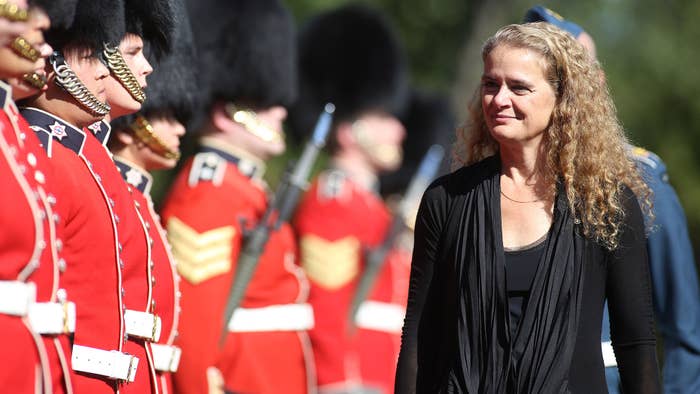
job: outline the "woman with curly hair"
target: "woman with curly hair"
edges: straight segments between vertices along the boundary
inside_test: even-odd
[[[456,150],[462,168],[434,182],[423,197],[417,220],[408,305],[397,375],[397,393],[607,393],[599,341],[604,300],[608,298],[613,330],[613,344],[626,393],[660,393],[660,387],[656,356],[653,314],[642,209],[648,209],[649,192],[625,152],[626,140],[599,66],[569,34],[547,23],[505,26],[485,43],[483,50],[484,73],[471,110],[472,120],[464,129]]]

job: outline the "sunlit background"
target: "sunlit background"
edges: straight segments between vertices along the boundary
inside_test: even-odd
[[[700,0],[590,0],[586,1],[547,1],[541,3],[582,26],[596,41],[599,59],[603,65],[622,121],[633,143],[658,153],[668,166],[670,181],[676,189],[686,210],[697,261],[700,261],[700,170],[700,65],[700,25],[697,21],[700,14]],[[516,0],[500,1],[429,0],[376,0],[364,2],[384,11],[398,31],[408,56],[412,84],[421,88],[441,92],[449,96],[457,119],[464,121],[466,107],[472,96],[481,72],[480,48],[483,41],[502,25],[520,22],[526,10],[537,3]],[[337,0],[286,0],[301,26],[312,14],[349,2]],[[268,178],[273,187],[290,155],[298,151],[298,147],[292,147],[290,153],[272,163]],[[159,191],[161,195],[168,178],[162,174]]]

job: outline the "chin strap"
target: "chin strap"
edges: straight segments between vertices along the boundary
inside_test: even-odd
[[[6,0],[0,0],[0,18],[4,18],[13,22],[26,22],[29,17],[28,11],[19,7],[17,4],[10,3]]]
[[[111,72],[122,85],[137,102],[142,103],[146,100],[146,95],[135,76],[126,63],[121,53],[118,48],[112,47],[108,44],[104,44],[103,54],[107,62],[107,65]]]
[[[101,102],[97,97],[92,94],[89,90],[80,80],[74,72],[65,61],[61,53],[56,51],[50,56],[49,60],[56,74],[55,82],[70,94],[77,102],[97,116],[104,116],[108,114],[111,108],[109,104]]]
[[[225,109],[229,117],[236,122],[244,126],[247,131],[266,142],[278,142],[283,140],[282,134],[271,129],[261,121],[253,110],[240,108],[232,103],[226,103]]]
[[[145,117],[138,115],[134,121],[129,126],[134,133],[137,139],[145,144],[153,151],[164,158],[169,159],[179,160],[181,152],[170,149],[166,144],[155,132],[151,124]]]
[[[13,51],[20,56],[32,62],[36,62],[41,56],[40,51],[35,48],[32,44],[22,37],[17,37],[11,42],[10,46]]]
[[[46,84],[46,76],[32,72],[24,75],[22,79],[24,83],[35,89],[39,90],[43,88]]]

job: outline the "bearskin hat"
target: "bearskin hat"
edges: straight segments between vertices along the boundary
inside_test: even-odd
[[[126,32],[135,34],[141,37],[149,47],[152,54],[157,59],[170,49],[174,24],[173,7],[176,7],[175,0],[124,0],[125,4]]]
[[[55,28],[66,29],[71,25],[75,16],[76,6],[79,0],[31,0],[29,4],[43,9],[49,17],[51,21],[51,26]]]
[[[299,33],[300,96],[289,115],[294,135],[300,137],[310,132],[317,117],[326,102],[332,102],[336,105],[335,121],[348,121],[369,110],[379,110],[398,115],[405,101],[407,75],[403,53],[396,36],[386,19],[376,11],[361,5],[348,5],[313,17]]]
[[[46,41],[56,50],[60,50],[69,44],[75,45],[95,50],[102,50],[104,42],[117,47],[125,33],[125,24],[123,0],[79,0],[75,9],[75,16],[71,25],[67,28],[53,25],[45,35]]]
[[[203,83],[207,87],[208,104],[221,100],[232,102],[247,106],[253,109],[270,107],[276,105],[289,106],[295,98],[297,90],[296,51],[295,40],[296,34],[291,13],[277,0],[188,0],[187,5],[193,26],[195,41],[199,56],[199,71],[204,78]]]
[[[182,1],[174,0],[172,4],[172,19],[174,23],[175,29],[172,33],[172,48],[157,61],[150,47],[146,51],[148,57],[154,68],[153,73],[148,76],[147,98],[139,113],[147,116],[153,114],[172,114],[183,124],[187,125],[200,101],[196,70],[196,58],[190,21]],[[118,118],[112,121],[112,129],[124,129],[135,120],[136,114]]]
[[[453,140],[456,123],[454,115],[451,111],[447,98],[438,94],[412,90],[404,112],[400,118],[406,129],[406,137],[403,142],[404,159],[400,168],[396,171],[380,175],[381,194],[388,195],[404,192],[429,148],[434,144],[441,145],[447,153]],[[448,172],[448,160],[442,160],[441,173]]]

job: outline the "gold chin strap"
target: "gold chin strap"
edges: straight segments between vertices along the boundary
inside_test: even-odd
[[[167,159],[179,160],[181,152],[170,149],[160,137],[158,137],[149,121],[145,117],[138,115],[134,121],[129,126],[137,138],[156,153]]]
[[[126,63],[121,53],[118,48],[114,48],[105,43],[103,53],[107,61],[109,69],[112,73],[136,101],[143,103],[146,99],[146,95],[133,73]]]
[[[77,102],[97,116],[102,117],[108,114],[111,108],[109,104],[101,102],[97,97],[92,94],[89,90],[80,80],[74,72],[68,65],[60,54],[55,52],[50,58],[50,62],[56,74],[55,79],[56,83],[68,92]]]
[[[279,132],[274,131],[262,122],[254,111],[237,107],[234,103],[226,103],[225,109],[231,119],[244,126],[247,131],[266,142],[279,142],[283,140],[283,135]]]
[[[11,42],[10,46],[13,51],[20,56],[32,62],[36,62],[41,56],[40,51],[38,50],[31,44],[25,39],[21,37],[17,37]]]
[[[7,0],[0,0],[0,17],[7,19],[14,22],[24,22],[28,20],[29,16],[28,11],[24,9],[21,9],[18,5],[14,4],[10,4]]]
[[[25,83],[38,90],[42,89],[46,84],[47,81],[45,76],[40,74],[34,73],[28,73],[23,76],[23,80]]]

